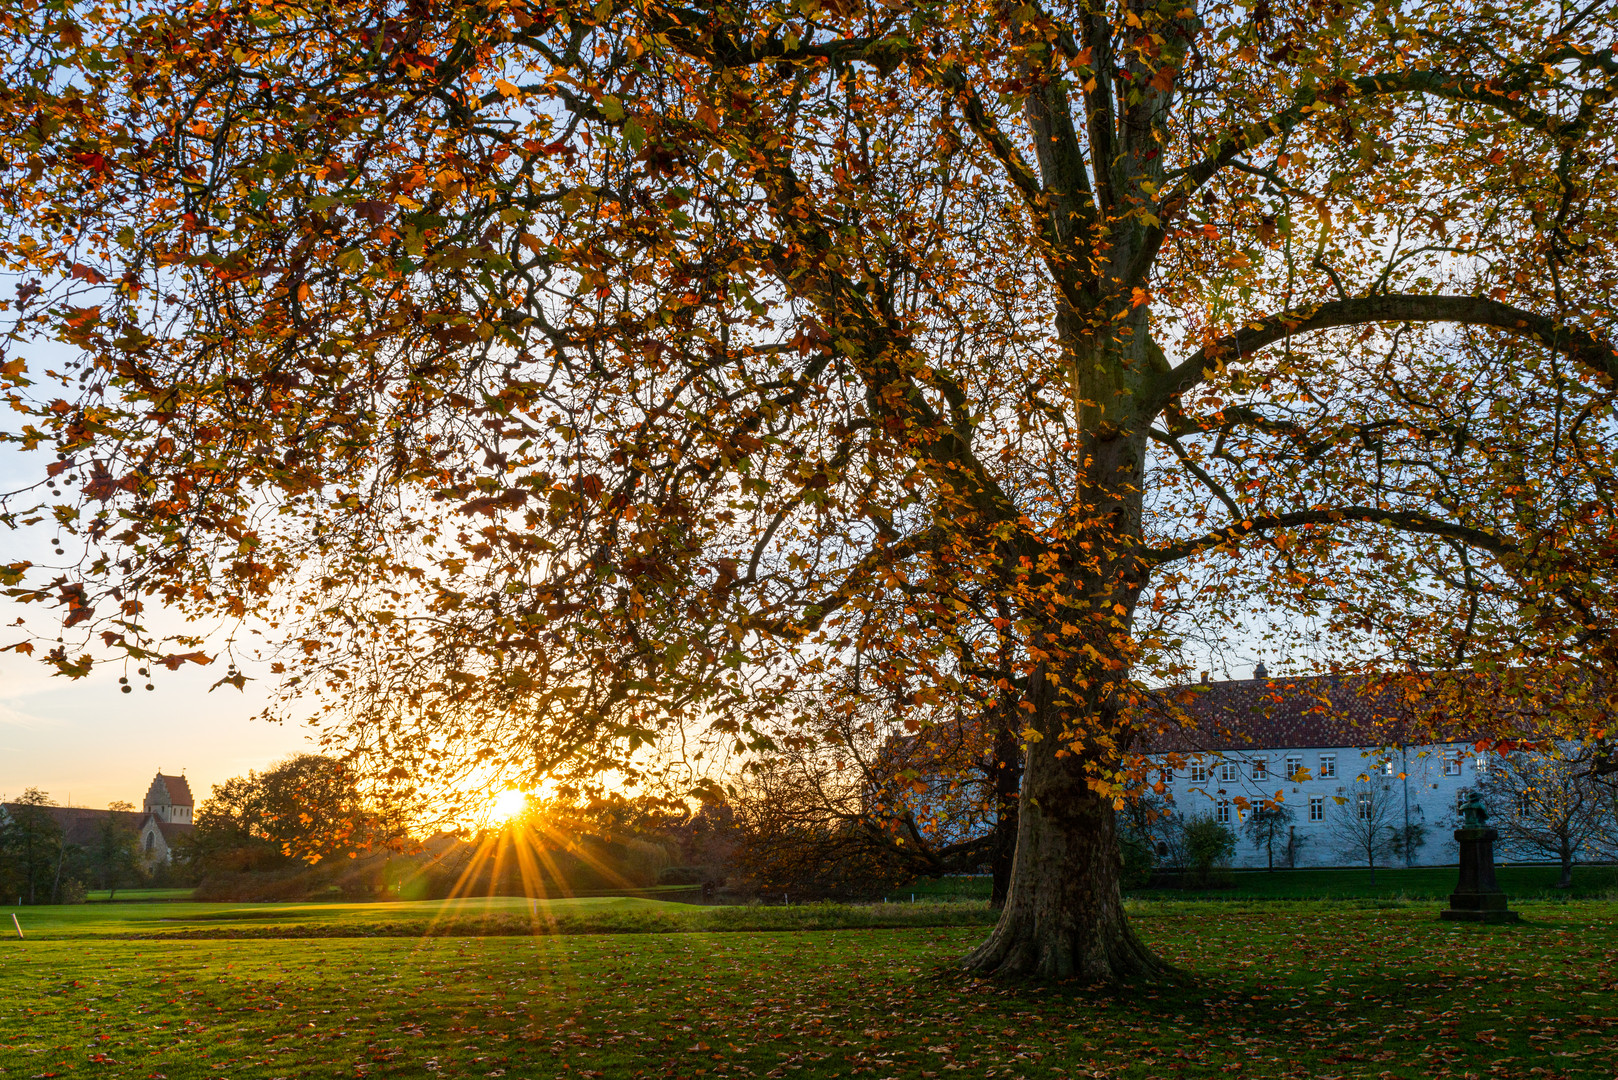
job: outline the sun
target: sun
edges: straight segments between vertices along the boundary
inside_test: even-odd
[[[491,816],[499,820],[508,820],[518,817],[527,809],[528,797],[523,791],[511,788],[507,788],[498,793],[490,803]]]

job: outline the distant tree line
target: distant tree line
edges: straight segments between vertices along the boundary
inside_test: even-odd
[[[536,803],[514,819],[420,835],[420,826],[375,794],[363,789],[356,774],[334,758],[305,754],[218,785],[197,812],[194,832],[180,840],[179,855],[200,880],[196,895],[203,899],[286,899],[338,894],[353,899],[507,895],[556,895],[649,888],[661,884],[700,886],[723,883],[729,856],[730,814],[716,807],[692,808],[648,798],[553,799]]]
[[[0,903],[45,904],[81,902],[92,887],[115,895],[119,889],[156,882],[167,883],[164,868],[148,867],[141,858],[137,832],[116,812],[134,809],[128,802],[116,802],[87,829],[70,839],[51,809],[57,805],[46,792],[32,787],[0,810]]]

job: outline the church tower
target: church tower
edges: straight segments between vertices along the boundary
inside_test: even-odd
[[[145,797],[144,812],[156,816],[159,820],[167,823],[188,825],[192,824],[193,798],[185,775],[175,776],[165,775],[159,772],[154,779]]]

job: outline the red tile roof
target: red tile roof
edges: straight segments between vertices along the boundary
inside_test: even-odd
[[[64,838],[68,843],[87,846],[96,839],[103,821],[111,817],[121,826],[133,832],[139,830],[149,815],[143,812],[127,811],[112,811],[87,807],[67,807],[49,805],[38,808],[45,811],[63,831]],[[2,804],[8,814],[14,814],[21,808],[17,803]]]
[[[174,823],[158,820],[156,824],[166,840],[172,845],[173,841],[179,836],[187,834],[193,831],[195,827],[192,823]]]
[[[1201,684],[1159,692],[1147,706],[1147,726],[1157,728],[1143,736],[1140,748],[1146,752],[1185,752],[1251,749],[1384,746],[1409,741],[1471,741],[1477,734],[1472,723],[1451,725],[1423,716],[1420,696],[1410,697],[1391,682],[1336,676],[1273,677]]]
[[[193,806],[193,797],[186,777],[166,775],[159,773],[155,777],[146,797],[147,803],[186,806]]]

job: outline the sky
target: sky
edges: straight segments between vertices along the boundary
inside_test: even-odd
[[[131,694],[120,694],[119,669],[109,666],[77,682],[54,676],[35,660],[0,653],[0,799],[10,800],[31,786],[47,792],[58,804],[102,807],[120,798],[139,806],[155,772],[184,773],[199,804],[214,785],[252,770],[259,770],[292,753],[313,749],[305,730],[291,724],[274,724],[253,718],[267,701],[264,692],[251,682],[244,693],[227,686],[209,693],[207,688],[224,672],[188,664],[189,671],[163,672],[150,693],[141,688],[145,681],[130,673],[135,689]]]
[[[297,724],[273,724],[255,718],[269,700],[262,682],[247,682],[244,693],[226,685],[210,693],[208,688],[224,674],[223,665],[185,665],[182,671],[157,670],[150,693],[131,665],[127,673],[135,690],[127,695],[120,692],[121,664],[100,665],[91,675],[78,681],[56,676],[35,658],[4,651],[0,656],[0,801],[11,800],[31,786],[45,791],[59,804],[98,807],[123,799],[139,807],[155,773],[185,774],[199,804],[215,785],[314,746]],[[53,561],[43,530],[10,531],[0,526],[0,563],[21,560]],[[0,647],[26,636],[10,625],[21,615],[40,630],[50,624],[53,613],[0,600]],[[0,446],[0,491],[15,489],[40,463]],[[173,622],[159,614],[150,622]]]

